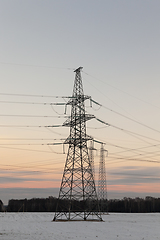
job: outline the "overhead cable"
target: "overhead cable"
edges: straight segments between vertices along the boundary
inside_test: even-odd
[[[38,102],[27,102],[13,101],[2,101],[1,99],[0,103],[16,104],[24,104],[39,105],[52,105],[50,106],[54,105],[61,106],[62,105],[66,105],[66,103],[51,103],[53,102],[50,103],[46,102],[42,103]]]
[[[160,142],[160,140],[158,140],[145,136],[141,134],[140,134],[127,130],[124,129],[111,124],[107,123],[106,122],[99,119],[100,118],[95,117],[96,119],[97,120],[103,124],[108,125],[106,126],[110,126],[117,129],[121,131],[123,131],[127,133],[139,136],[145,138],[155,141]]]
[[[68,68],[64,67],[59,67],[51,66],[39,65],[29,64],[15,63],[4,62],[0,62],[0,64],[6,65],[21,66],[29,67],[42,68],[57,69],[61,69],[62,71],[62,69],[66,70],[70,70],[74,71],[76,69],[74,68],[66,67]]]
[[[64,117],[60,116],[49,116],[45,115],[47,116],[39,115],[23,115],[9,114],[0,114],[1,117],[5,116],[6,117],[40,117],[44,118],[42,117],[47,118],[67,118],[70,116],[62,116]]]
[[[138,100],[154,107],[159,108],[160,108],[160,107],[157,106],[151,103],[137,97],[129,93],[124,91],[124,90],[118,88],[106,82],[102,81],[102,80],[91,75],[83,71],[83,73],[84,73],[89,76],[93,78],[99,82],[101,82],[111,87],[112,88],[113,88],[123,93],[124,93],[129,96]]]

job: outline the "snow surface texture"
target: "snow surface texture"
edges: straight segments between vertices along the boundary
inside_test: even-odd
[[[0,240],[26,240],[24,239],[33,240],[64,240],[68,239],[83,240],[87,239],[92,240],[96,239],[105,240],[153,240],[160,239],[160,213],[144,214],[132,214],[112,213],[108,215],[103,215],[104,222],[88,222],[84,221],[76,222],[52,222],[54,214],[52,213],[0,213]]]

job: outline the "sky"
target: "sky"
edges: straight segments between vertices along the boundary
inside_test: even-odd
[[[108,198],[152,196],[158,197],[160,193],[160,113],[160,97],[159,93],[160,85],[159,77],[160,51],[159,45],[160,39],[160,2],[155,0],[138,1],[118,0],[114,1],[104,0],[99,1],[91,0],[46,1],[38,0],[6,0],[0,2],[0,27],[1,31],[0,46],[0,104],[1,108],[0,119],[0,199],[6,204],[10,198],[24,198],[58,196],[58,190],[60,185],[67,152],[67,145],[63,153],[63,145],[50,145],[54,143],[61,143],[69,134],[69,128],[51,128],[46,126],[61,125],[70,114],[71,109],[67,107],[67,115],[64,114],[64,106],[51,105],[51,103],[66,103],[68,99],[61,96],[71,96],[75,77],[74,69],[83,66],[82,75],[84,93],[100,104],[101,106],[94,104],[90,108],[90,102],[86,100],[86,111],[110,125],[103,124],[94,119],[87,122],[87,133],[96,139],[105,143],[105,148],[109,153],[105,157]],[[96,186],[98,178],[99,151],[100,145],[95,143],[95,158]]]

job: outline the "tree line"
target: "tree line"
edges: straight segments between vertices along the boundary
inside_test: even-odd
[[[3,203],[0,199],[0,212],[4,211],[3,210]]]
[[[106,212],[135,213],[141,213],[160,212],[160,198],[156,198],[148,196],[149,197],[141,198],[130,198],[103,200],[99,200],[99,207],[102,212]],[[59,211],[59,209],[57,209],[57,205],[58,199],[54,197],[50,197],[46,198],[41,198],[25,199],[17,200],[13,199],[9,200],[9,202],[6,211],[11,212],[52,212]],[[95,206],[94,202],[72,200],[72,207],[71,211],[80,211],[77,209],[85,209],[90,207]],[[60,204],[64,206],[64,209],[67,209],[68,204],[70,204],[69,200],[65,199],[63,199]],[[1,200],[0,203],[0,211],[3,211],[3,204]],[[96,210],[98,209],[93,209]]]
[[[144,198],[124,198],[121,200],[116,199],[107,201],[109,202],[107,203],[109,204],[105,203],[103,208],[103,200],[101,205],[102,207],[102,212],[104,208],[105,206],[105,212],[106,210],[106,204],[108,205],[108,211],[111,212],[115,212],[134,213],[147,213],[156,212],[160,212],[160,198],[156,198],[148,196]]]

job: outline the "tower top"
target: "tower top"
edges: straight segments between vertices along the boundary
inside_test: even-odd
[[[75,70],[73,71],[76,72],[80,72],[83,68],[84,67],[80,67]]]

